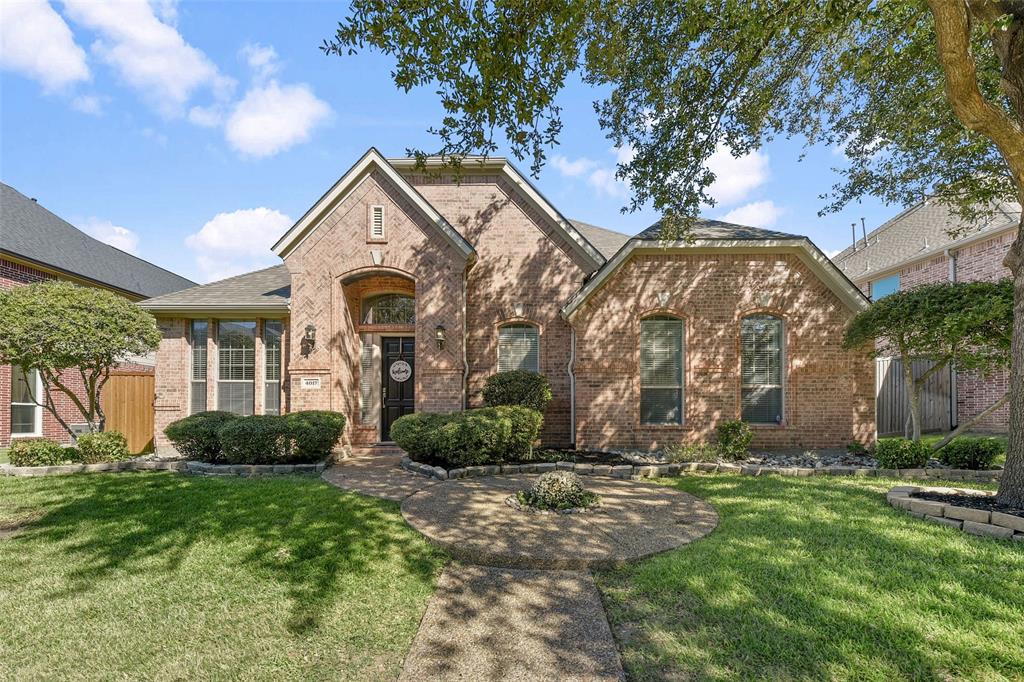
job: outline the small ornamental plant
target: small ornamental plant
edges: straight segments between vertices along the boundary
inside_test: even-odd
[[[515,495],[520,505],[547,511],[563,511],[573,509],[584,509],[596,505],[599,499],[596,494],[585,490],[581,478],[576,474],[569,471],[555,471],[542,474],[534,484],[529,489],[520,491]]]

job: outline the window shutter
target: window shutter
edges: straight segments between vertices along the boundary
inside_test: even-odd
[[[741,396],[743,420],[753,423],[777,423],[782,420],[783,403],[784,349],[783,324],[781,319],[768,315],[754,315],[743,319],[741,326]]]
[[[371,209],[371,239],[384,239],[384,206],[373,206]]]
[[[498,372],[521,370],[539,373],[539,333],[537,327],[525,324],[506,325],[499,329]]]
[[[658,317],[641,321],[640,349],[641,419],[642,423],[663,424],[682,423],[684,356],[683,322],[679,319]]]

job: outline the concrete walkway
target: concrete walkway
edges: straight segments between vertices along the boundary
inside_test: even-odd
[[[411,495],[439,482],[407,471],[398,466],[402,455],[367,455],[347,459],[340,463],[330,467],[323,473],[322,478],[333,485],[366,495],[400,502]]]

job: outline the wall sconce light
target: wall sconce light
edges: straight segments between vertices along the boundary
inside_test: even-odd
[[[437,325],[435,328],[435,338],[438,350],[443,350],[445,345],[446,339],[446,328],[442,325]]]
[[[306,356],[310,354],[314,348],[316,343],[316,326],[312,324],[308,324],[305,328],[303,337],[301,343],[301,350],[303,355]]]

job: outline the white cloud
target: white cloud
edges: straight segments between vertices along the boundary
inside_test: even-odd
[[[631,163],[634,159],[636,155],[636,151],[631,144],[627,142],[625,145],[611,148],[609,151],[616,157],[616,161],[618,164],[625,165]]]
[[[93,115],[102,115],[102,110],[103,98],[95,95],[81,95],[73,99],[71,103],[72,108],[82,113]]]
[[[752,191],[766,182],[769,177],[769,157],[761,152],[753,151],[738,158],[734,157],[726,146],[720,145],[706,163],[707,168],[715,174],[717,180],[708,188],[708,194],[715,199],[717,205],[728,205],[743,201]]]
[[[262,82],[277,74],[280,69],[277,52],[272,46],[265,46],[260,44],[250,43],[243,46],[239,52],[240,57],[246,61],[256,80]]]
[[[139,239],[137,234],[128,228],[116,225],[109,221],[93,217],[86,220],[79,225],[84,232],[107,244],[133,255],[138,255],[138,249]]]
[[[219,127],[223,122],[224,115],[223,106],[213,105],[208,107],[195,106],[190,109],[188,115],[188,120],[194,124],[203,127]]]
[[[244,155],[256,157],[270,156],[308,140],[313,129],[327,119],[331,112],[329,105],[315,96],[309,86],[302,84],[282,86],[272,80],[265,85],[254,86],[236,106],[226,122],[225,133],[229,144]]]
[[[185,241],[187,247],[196,253],[199,267],[208,282],[271,265],[277,260],[270,251],[271,247],[293,222],[288,216],[278,211],[264,207],[251,209],[242,209],[227,213],[220,213],[203,225],[197,233],[188,236]]]
[[[124,80],[162,113],[169,116],[180,114],[183,106],[197,89],[208,87],[219,100],[229,96],[235,84],[232,78],[224,76],[203,52],[188,44],[177,30],[157,16],[152,6],[143,0],[111,0],[100,2],[89,0],[64,0],[67,13],[72,20],[98,32],[102,36],[90,46],[93,53],[116,69]],[[173,19],[173,2],[159,4],[161,17]]]
[[[578,177],[588,172],[597,165],[595,161],[584,157],[574,160],[570,160],[562,155],[556,155],[552,157],[552,164],[563,176],[570,177]]]
[[[615,177],[615,172],[605,168],[599,168],[590,173],[588,180],[588,184],[595,188],[598,192],[613,198],[623,198],[627,196],[627,186]]]
[[[0,1],[0,66],[23,74],[40,82],[46,92],[59,91],[74,83],[90,79],[90,74],[84,50],[75,43],[71,30],[58,13],[44,0]]]
[[[774,227],[779,217],[785,212],[783,208],[777,206],[770,200],[749,203],[738,207],[730,211],[720,218],[724,221],[753,227],[766,228]]]
[[[832,250],[826,250],[826,255],[829,259],[833,259],[840,253],[845,249],[834,249]]]

